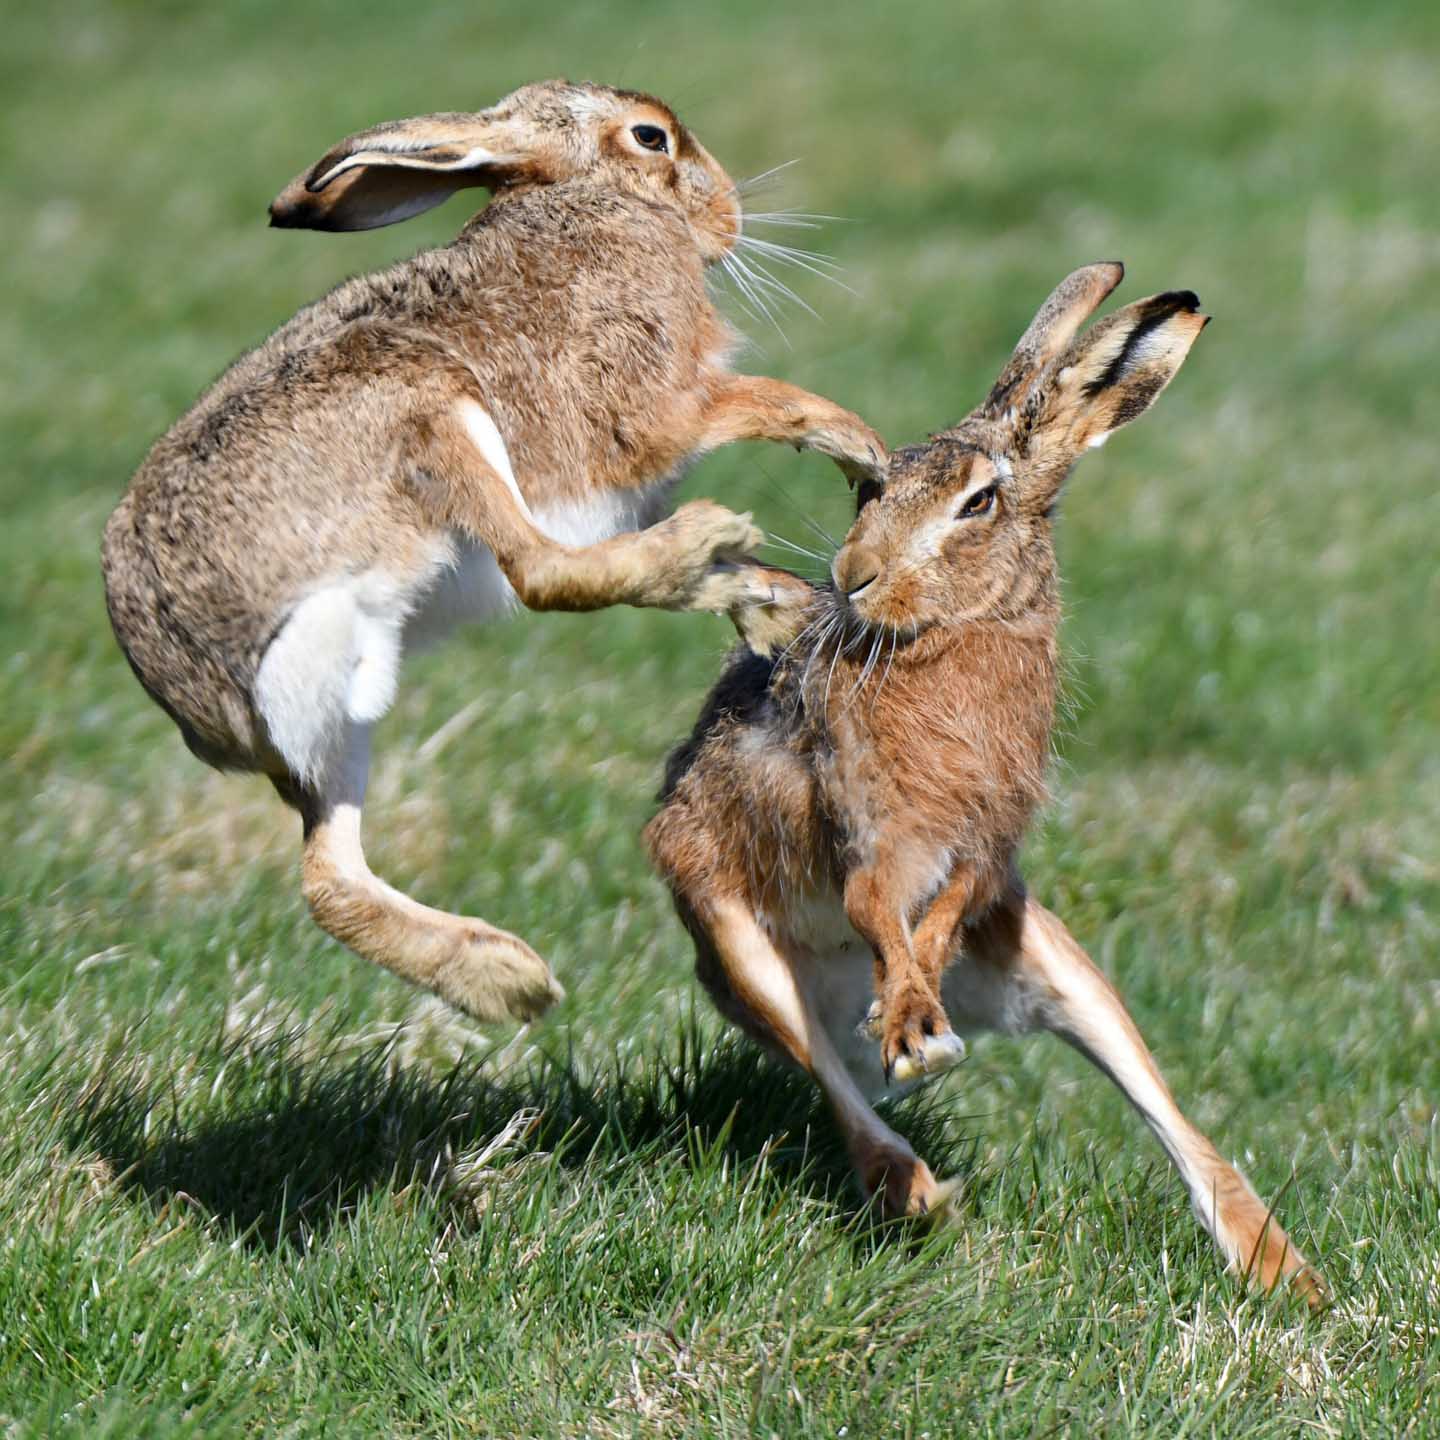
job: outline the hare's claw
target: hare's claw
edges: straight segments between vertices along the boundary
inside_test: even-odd
[[[928,1075],[938,1074],[958,1064],[964,1059],[966,1052],[964,1041],[951,1030],[941,1034],[927,1037],[922,1042],[918,1054],[907,1051],[899,1055],[890,1067],[889,1078],[896,1083],[905,1084]]]
[[[854,416],[841,416],[811,431],[804,441],[805,446],[830,458],[840,469],[851,486],[867,481],[883,481],[888,460],[886,448],[878,433]]]
[[[938,1001],[927,989],[917,988],[889,997],[876,1020],[881,1033],[881,1060],[887,1082],[908,1083],[928,1074],[939,1073],[956,1065],[964,1058],[965,1045],[953,1032]]]

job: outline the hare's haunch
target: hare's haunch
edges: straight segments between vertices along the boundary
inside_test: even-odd
[[[396,222],[476,185],[495,195],[451,245],[338,287],[237,362],[153,448],[106,528],[102,559],[113,630],[141,682],[207,763],[265,773],[304,819],[303,891],[320,925],[355,950],[482,1019],[535,1016],[561,994],[545,962],[522,941],[487,924],[416,905],[370,873],[359,842],[371,727],[393,702],[403,652],[461,620],[489,617],[518,600],[531,609],[587,610],[617,604],[720,611],[770,595],[767,577],[741,562],[761,540],[749,517],[700,500],[666,516],[672,483],[697,456],[736,439],[764,438],[815,449],[835,459],[853,481],[880,473],[884,447],[869,426],[839,406],[778,381],[734,374],[727,365],[737,339],[707,298],[707,270],[741,243],[743,216],[735,184],[664,103],[634,92],[556,82],[522,88],[486,112],[438,114],[379,126],[343,141],[282,192],[270,209],[275,225],[349,231]]]
[[[1174,376],[1206,321],[1193,294],[1178,291],[1141,300],[1078,332],[1123,275],[1120,265],[1100,264],[1073,273],[1043,306],[983,405],[928,444],[895,451],[884,484],[862,488],[860,511],[823,590],[771,571],[782,605],[737,614],[744,639],[685,744],[673,755],[646,844],[696,942],[698,974],[726,1016],[813,1075],[831,1101],[865,1187],[893,1214],[933,1211],[947,1190],[870,1107],[866,1093],[952,1065],[963,1052],[949,1017],[966,1029],[1051,1030],[1071,1042],[1116,1081],[1158,1137],[1185,1180],[1197,1213],[1233,1265],[1268,1289],[1286,1279],[1318,1305],[1323,1285],[1240,1173],[1181,1114],[1118,995],[1057,918],[1027,896],[1017,868],[1018,845],[1043,795],[1056,690],[1059,607],[1051,524],[1062,485],[1078,456],[1145,411]]]

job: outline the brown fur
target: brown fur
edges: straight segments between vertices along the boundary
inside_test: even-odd
[[[1057,680],[1058,585],[1051,527],[1061,484],[1083,450],[1144,411],[1174,375],[1206,321],[1188,291],[1144,299],[1076,334],[1121,276],[1119,265],[1097,265],[1070,276],[1037,316],[984,405],[927,444],[894,452],[883,489],[868,493],[833,567],[833,587],[816,590],[776,576],[790,630],[771,611],[736,616],[747,643],[730,662],[688,742],[673,756],[646,843],[698,944],[701,978],[727,1015],[813,1073],[833,1099],[867,1189],[882,1188],[891,1212],[924,1212],[944,1196],[932,1175],[859,1098],[838,1000],[854,976],[857,936],[873,955],[876,1004],[865,1021],[886,1079],[954,1064],[961,1051],[942,1003],[942,983],[967,1026],[1021,1030],[1042,1026],[1063,1034],[1116,1078],[1182,1167],[1199,1211],[1233,1261],[1268,1287],[1289,1276],[1316,1302],[1321,1284],[1242,1178],[1179,1113],[1122,1003],[1056,919],[1026,897],[1018,875],[1018,847],[1044,792]]]
[[[274,224],[327,229],[367,228],[420,212],[466,186],[489,186],[495,196],[450,245],[339,286],[234,364],[153,448],[106,527],[102,563],[113,630],[143,686],[176,721],[191,749],[211,765],[264,772],[308,818],[307,870],[330,865],[309,850],[339,843],[327,818],[343,799],[357,814],[364,787],[358,757],[374,715],[353,708],[305,747],[285,742],[259,682],[267,656],[308,598],[363,581],[384,593],[361,618],[400,633],[474,553],[486,553],[529,608],[585,610],[620,603],[718,611],[771,593],[763,575],[737,564],[761,539],[748,517],[700,500],[664,519],[665,485],[701,454],[738,438],[770,438],[832,455],[852,479],[878,474],[885,452],[875,432],[843,408],[778,381],[730,373],[736,338],[707,298],[707,270],[733,247],[743,222],[735,185],[665,104],[637,93],[555,82],[523,88],[484,113],[435,115],[380,126],[344,141],[286,188],[271,207]],[[461,951],[490,926],[429,911],[423,923],[372,877],[347,902],[379,917],[362,926],[337,918],[345,907],[313,901],[316,918],[347,945],[424,984],[436,924]],[[537,994],[559,994],[547,970],[510,1005],[495,1002],[483,946],[466,963],[474,984],[440,990],[482,1018],[535,1013]],[[579,543],[550,533],[545,515],[582,516]],[[477,442],[476,414],[493,424],[504,461]],[[663,152],[640,145],[637,125],[664,130]],[[304,712],[292,682],[285,705]],[[518,496],[502,471],[512,463]]]

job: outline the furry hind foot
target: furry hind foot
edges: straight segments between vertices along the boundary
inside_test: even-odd
[[[374,877],[358,852],[358,811],[341,815],[351,847],[341,843],[333,825],[314,825],[307,836],[302,871],[302,891],[316,922],[336,940],[403,979],[428,990],[478,1021],[533,1020],[565,994],[542,957],[520,938],[478,919],[458,916],[420,904]]]
[[[883,1216],[888,1219],[921,1218],[937,1223],[948,1215],[950,1202],[961,1188],[959,1180],[937,1181],[926,1163],[907,1148],[878,1147],[857,1159],[857,1168],[867,1195],[878,1196]]]
[[[1222,1162],[1219,1172],[1210,1184],[1215,1203],[1216,1237],[1231,1255],[1233,1265],[1249,1283],[1268,1293],[1288,1290],[1302,1298],[1312,1311],[1319,1311],[1329,1305],[1331,1297],[1323,1277],[1299,1251],[1264,1202],[1260,1200],[1242,1174]]]
[[[446,1002],[475,1019],[488,1022],[534,1020],[566,994],[543,958],[521,939],[480,922],[461,922],[471,933],[462,936],[453,961],[438,967],[430,986]]]

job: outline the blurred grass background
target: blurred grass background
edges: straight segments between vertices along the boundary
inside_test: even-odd
[[[0,67],[5,303],[0,309],[0,752],[5,758],[0,954],[0,1425],[6,1434],[1032,1434],[1064,1432],[1423,1434],[1440,1352],[1440,979],[1440,577],[1434,441],[1440,325],[1440,10],[1413,3],[870,5],[416,4],[88,2],[5,8]],[[687,725],[729,639],[720,621],[633,612],[535,618],[466,634],[409,667],[402,699],[382,729],[369,835],[376,868],[416,895],[517,929],[551,957],[570,998],[532,1032],[482,1036],[348,955],[310,926],[296,891],[296,825],[262,783],[205,772],[133,682],[107,629],[96,564],[99,527],[150,442],[236,354],[343,276],[451,237],[465,200],[397,229],[338,238],[266,230],[268,198],[342,134],[386,117],[483,105],[524,81],[563,72],[666,96],[737,177],[796,158],[777,201],[846,217],[819,235],[855,294],[805,280],[782,336],[750,322],[746,362],[851,404],[898,444],[955,419],[978,397],[1048,288],[1077,263],[1123,257],[1127,297],[1183,285],[1217,317],[1158,411],[1080,470],[1060,525],[1073,682],[1053,810],[1028,849],[1029,878],[1118,980],[1187,1108],[1278,1205],[1340,1297],[1319,1323],[1243,1296],[1199,1236],[1153,1144],[1102,1079],[1052,1043],[983,1042],[946,1092],[901,1105],[897,1123],[970,1186],[962,1226],[919,1245],[869,1227],[808,1091],[730,1041],[692,996],[689,947],[637,849],[663,753]],[[687,482],[804,543],[803,512],[839,534],[850,502],[827,465],[754,446],[711,459]]]

